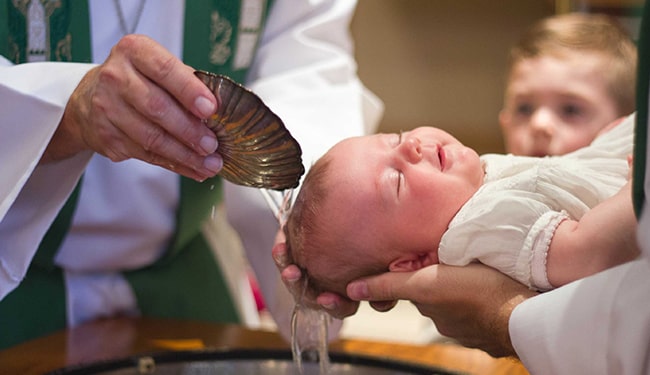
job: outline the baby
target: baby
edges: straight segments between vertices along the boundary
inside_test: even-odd
[[[309,287],[319,292],[334,292],[344,295],[347,282],[366,276],[391,271],[410,271],[438,263],[464,265],[476,261],[486,264],[537,290],[547,290],[632,259],[638,254],[634,232],[636,223],[631,202],[628,156],[632,154],[634,114],[599,137],[589,146],[564,156],[542,158],[491,154],[481,156],[442,130],[431,127],[422,127],[400,134],[380,134],[346,139],[337,144],[314,165],[306,177],[285,227],[288,254],[307,276]]]
[[[633,41],[626,31],[612,19],[604,15],[580,13],[573,13],[553,16],[542,20],[533,25],[511,49],[503,108],[498,117],[504,137],[506,152],[518,155],[534,156],[561,155],[588,145],[606,125],[618,118],[634,111],[637,50]]]

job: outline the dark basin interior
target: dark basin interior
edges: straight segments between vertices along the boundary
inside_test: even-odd
[[[149,374],[164,375],[181,374],[185,375],[224,374],[258,374],[263,375],[300,374],[298,367],[294,364],[290,351],[282,350],[203,350],[199,351],[181,351],[157,353],[132,357],[65,368],[49,373],[51,375],[132,375]],[[457,372],[451,372],[443,369],[380,358],[338,353],[329,353],[330,363],[328,374],[335,375],[341,374],[405,375],[415,374],[444,375],[461,375]],[[320,375],[320,368],[318,362],[303,360],[303,375]]]

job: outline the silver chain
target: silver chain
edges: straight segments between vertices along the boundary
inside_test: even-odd
[[[143,11],[146,0],[139,1],[139,6],[137,10],[135,21],[130,29],[128,28],[126,22],[119,0],[113,0],[113,3],[116,9],[117,14],[119,19],[121,29],[124,35],[133,34],[137,28]]]

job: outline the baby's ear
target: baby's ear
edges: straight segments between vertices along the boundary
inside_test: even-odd
[[[436,258],[435,260],[432,253],[420,253],[418,254],[412,254],[404,255],[397,259],[396,259],[389,264],[389,270],[392,272],[409,272],[418,270],[429,265],[438,263]]]

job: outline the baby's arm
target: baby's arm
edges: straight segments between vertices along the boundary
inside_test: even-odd
[[[552,239],[547,257],[547,276],[551,285],[557,287],[567,283],[629,261],[637,257],[639,251],[636,240],[636,230],[637,224],[633,209],[631,195],[631,182],[629,182],[616,194],[596,206],[584,215],[579,221],[565,220],[558,226]]]

